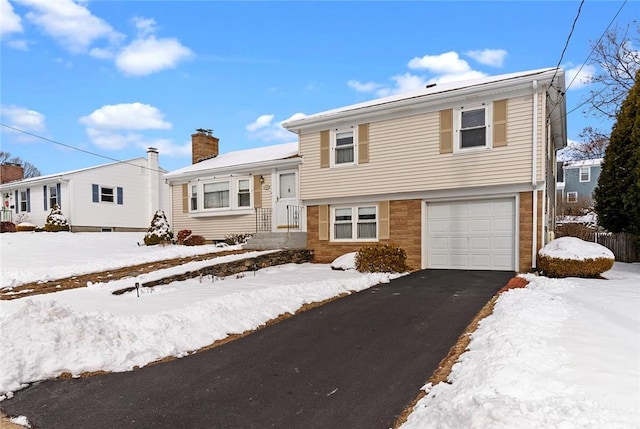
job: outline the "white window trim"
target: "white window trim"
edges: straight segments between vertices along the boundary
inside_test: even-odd
[[[202,179],[195,182],[189,182],[188,186],[189,208],[189,213],[195,217],[205,215],[228,214],[244,214],[253,213],[254,203],[254,192],[252,182],[253,176],[240,176],[236,177],[215,178],[207,179]],[[217,208],[204,208],[204,186],[213,183],[229,183],[229,206]],[[242,180],[249,180],[249,186],[250,206],[238,206],[239,182]],[[196,188],[196,199],[197,207],[194,211],[191,206],[192,188],[195,184]]]
[[[333,242],[379,242],[379,226],[380,222],[379,215],[379,205],[374,203],[374,204],[341,205],[331,206],[330,209],[330,241]],[[375,208],[376,238],[357,238],[358,212],[358,208],[364,208],[367,207],[371,207]],[[351,226],[352,224],[352,238],[336,239],[335,236],[335,213],[336,209],[344,209],[346,208],[350,208],[352,213]]]
[[[330,137],[330,168],[336,168],[349,167],[357,165],[358,161],[358,135],[357,126],[352,126],[350,127],[339,128],[331,130]],[[345,163],[336,163],[336,151],[337,135],[346,132],[353,132],[353,162]]]
[[[47,190],[48,194],[47,198],[49,206],[49,209],[53,208],[54,205],[56,205],[60,207],[59,195],[57,193],[58,189],[57,185],[53,184],[55,185],[47,185]],[[53,205],[52,202],[53,202],[52,191],[56,192],[55,201]]]
[[[574,191],[570,191],[572,192],[567,192],[566,197],[567,203],[576,203],[578,200],[578,192]],[[574,197],[574,199],[572,202],[572,197]]]
[[[453,121],[454,128],[453,133],[453,153],[470,153],[492,149],[492,131],[491,127],[492,121],[492,102],[485,102],[483,103],[459,107],[453,109],[454,114]],[[477,146],[466,148],[460,147],[461,141],[461,130],[462,112],[467,111],[477,110],[480,109],[485,109],[485,140],[486,144],[482,146]]]
[[[579,168],[579,173],[578,171],[579,177],[579,182],[584,183],[590,182],[591,176],[591,168],[588,166],[584,166]],[[583,170],[586,170],[587,174],[587,179],[585,180],[582,179],[582,174]]]
[[[28,192],[27,191],[28,188],[21,190],[18,191],[18,212],[21,213],[29,213],[30,200],[30,196]],[[23,202],[25,205],[25,209],[23,210],[22,206]],[[24,196],[25,198],[23,200],[23,193],[24,191]]]

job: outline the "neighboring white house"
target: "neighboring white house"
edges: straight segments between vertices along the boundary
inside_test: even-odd
[[[0,191],[3,199],[2,220],[17,223],[27,221],[42,228],[52,207],[58,205],[69,222],[72,232],[91,231],[146,231],[149,227],[153,214],[158,210],[163,210],[170,217],[169,186],[161,179],[166,170],[160,169],[158,161],[158,152],[154,147],[147,150],[147,158],[143,157],[66,172],[13,181],[0,185]]]
[[[170,172],[164,176],[171,188],[172,211],[171,224],[174,231],[186,229],[211,241],[221,241],[232,234],[253,234],[257,232],[285,232],[300,233],[305,230],[304,211],[300,209],[298,167],[302,160],[298,153],[298,142],[218,154],[219,140],[207,130],[200,130],[192,136],[192,165]]]

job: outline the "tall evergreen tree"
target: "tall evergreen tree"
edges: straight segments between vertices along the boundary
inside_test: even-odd
[[[621,107],[612,130],[609,144],[606,150],[598,185],[594,193],[595,207],[600,225],[611,232],[623,232],[640,233],[640,70],[635,75],[635,81]]]

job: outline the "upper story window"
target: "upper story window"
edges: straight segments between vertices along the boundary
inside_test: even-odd
[[[354,129],[350,129],[346,130],[335,130],[332,134],[332,146],[331,144],[332,151],[331,158],[333,166],[342,165],[354,165],[356,158],[356,147],[355,143],[356,139],[356,133]]]
[[[354,207],[337,207],[333,208],[332,225],[333,232],[332,236],[334,241],[377,240],[377,206],[356,206]]]
[[[491,147],[491,142],[489,130],[490,107],[486,105],[480,106],[466,107],[461,108],[456,111],[455,125],[456,129],[455,136],[456,141],[455,147],[456,151],[461,151],[478,148],[487,148]]]
[[[589,182],[590,180],[590,174],[591,168],[588,166],[584,167],[580,167],[580,173],[579,171],[580,178],[580,182]]]
[[[242,209],[247,209],[252,207],[252,180],[248,177],[237,178],[219,179],[189,184],[190,196],[190,203],[189,208],[191,212],[208,211],[214,212],[219,211]]]

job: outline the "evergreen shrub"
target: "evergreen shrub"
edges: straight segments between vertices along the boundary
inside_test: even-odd
[[[407,254],[405,250],[393,244],[377,244],[373,245],[368,245],[360,248],[356,255],[355,259],[356,269],[360,272],[393,272],[400,273],[408,270],[406,263]]]
[[[44,229],[45,231],[50,232],[70,231],[70,227],[66,218],[58,205],[54,205],[51,210],[45,222]]]
[[[154,215],[149,228],[144,238],[144,243],[148,246],[160,244],[171,244],[173,241],[173,233],[170,228],[169,224],[164,211],[158,210]]]

